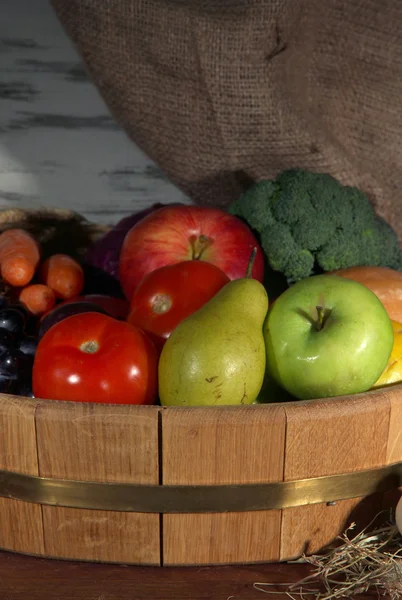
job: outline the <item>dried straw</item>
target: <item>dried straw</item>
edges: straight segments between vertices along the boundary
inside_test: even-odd
[[[402,596],[402,537],[394,523],[390,521],[383,526],[372,531],[370,525],[353,537],[350,536],[355,527],[354,522],[342,535],[337,538],[337,545],[331,547],[325,552],[310,556],[303,555],[297,562],[310,563],[314,568],[312,574],[294,584],[280,584],[288,586],[284,592],[273,591],[272,587],[278,588],[278,584],[256,582],[253,588],[268,594],[276,594],[281,593],[294,600],[308,599],[323,600],[333,600],[341,598],[350,598],[371,591],[376,591],[379,596],[385,596],[391,600],[400,600]]]

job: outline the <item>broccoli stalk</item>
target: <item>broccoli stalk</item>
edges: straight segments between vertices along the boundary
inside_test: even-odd
[[[389,224],[376,214],[372,205],[364,193],[353,187],[344,186],[330,175],[311,172],[300,168],[282,171],[274,180],[264,180],[257,183],[229,206],[229,212],[243,219],[258,235],[269,266],[272,270],[283,274],[289,284],[314,274],[358,265],[381,266],[402,270],[402,254],[396,233]]]

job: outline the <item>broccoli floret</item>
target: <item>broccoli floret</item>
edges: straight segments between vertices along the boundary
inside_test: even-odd
[[[349,230],[352,234],[355,232],[360,232],[368,228],[375,228],[378,222],[378,218],[371,203],[369,201],[365,194],[356,188],[347,186],[341,188],[343,197],[341,206],[343,207],[344,213],[341,225],[342,229]]]
[[[275,271],[285,272],[289,280],[297,280],[307,272],[311,275],[314,265],[314,257],[312,253],[299,245],[293,238],[289,228],[282,223],[276,221],[275,225],[265,227],[261,233],[261,245],[266,256],[270,267]]]
[[[376,262],[370,264],[374,264],[381,266],[384,261],[386,261],[386,266],[396,269],[400,269],[402,256],[398,240],[393,229],[382,217],[377,217],[376,227],[368,228],[363,231],[364,247],[368,249],[368,253]],[[366,262],[363,264],[369,264]]]
[[[247,191],[237,200],[232,203],[230,209],[231,214],[238,216],[246,220],[250,227],[255,230],[259,231],[263,225],[275,224],[276,220],[272,214],[270,205],[266,202],[267,197],[274,197],[279,190],[279,186],[270,180],[263,180],[258,185],[251,188]]]
[[[314,214],[314,209],[311,203],[311,197],[310,192],[313,187],[313,173],[295,170],[287,170],[278,175],[277,180],[280,192],[276,195],[275,199],[271,200],[272,212],[277,220],[288,225],[293,225],[303,220],[307,216]],[[299,198],[299,202],[294,202],[295,197]]]
[[[332,176],[299,169],[290,169],[282,172],[273,180],[264,180],[255,184],[229,207],[229,212],[243,218],[259,236],[269,267],[284,274],[288,284],[318,272],[360,265],[385,266],[402,270],[402,252],[395,232],[390,225],[377,215],[366,195],[355,187],[344,186]]]
[[[323,271],[330,271],[354,265],[360,265],[365,264],[365,253],[360,239],[351,235],[343,229],[338,229],[332,236],[322,247],[316,254],[316,258],[317,264],[321,267]]]

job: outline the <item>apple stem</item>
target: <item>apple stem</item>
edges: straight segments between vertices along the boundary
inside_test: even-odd
[[[325,323],[325,312],[323,307],[321,306],[316,306],[317,313],[317,317],[318,317],[316,325],[317,331],[319,331],[324,327]]]
[[[200,260],[202,257],[202,255],[207,248],[207,247],[211,245],[212,241],[208,236],[202,234],[198,237],[192,236],[190,240],[192,248],[192,260]]]
[[[254,247],[251,253],[248,264],[245,276],[245,278],[251,278],[252,276],[252,271],[254,264],[255,259],[257,251],[257,249],[258,248]]]

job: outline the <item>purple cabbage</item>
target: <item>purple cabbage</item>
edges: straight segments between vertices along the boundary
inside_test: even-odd
[[[150,207],[121,219],[112,229],[92,244],[87,253],[85,261],[90,266],[95,267],[104,271],[119,281],[119,258],[124,239],[129,230],[137,223],[149,214],[168,204],[156,203]]]

